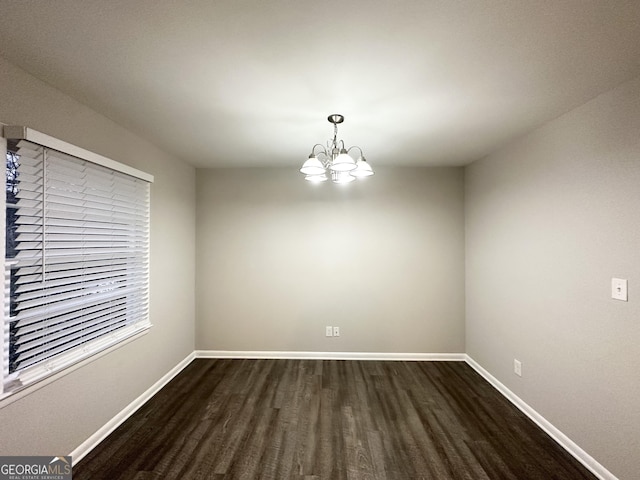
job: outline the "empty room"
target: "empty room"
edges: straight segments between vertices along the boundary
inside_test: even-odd
[[[0,480],[160,479],[640,480],[640,3],[636,0],[393,1],[121,0],[0,0],[0,152],[5,158],[4,294],[0,404]]]

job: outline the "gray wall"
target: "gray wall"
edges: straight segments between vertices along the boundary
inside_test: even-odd
[[[151,189],[151,320],[154,326],[148,334],[94,361],[17,401],[0,409],[0,455],[67,455],[194,350],[195,213],[195,169],[164,153],[135,135],[8,63],[0,58],[0,123],[25,125],[66,141],[153,174],[156,180]]]
[[[294,168],[278,169],[202,169],[197,171],[197,300],[196,345],[198,349],[340,352],[464,352],[464,254],[463,169],[379,168],[376,176],[349,185],[309,184]],[[340,326],[340,338],[325,338],[325,325]]]
[[[640,451],[640,177],[640,77],[602,95],[471,166],[466,171],[466,352],[542,415],[621,479],[639,479],[638,462]],[[627,303],[610,299],[612,276],[629,280],[629,299]],[[522,360],[523,375],[521,379],[513,374],[513,358]]]

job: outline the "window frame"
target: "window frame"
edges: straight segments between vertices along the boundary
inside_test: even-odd
[[[0,382],[0,408],[33,391],[118,348],[134,340],[147,333],[152,326],[149,314],[138,331],[118,339],[104,342],[103,346],[85,353],[70,355],[63,361],[55,361],[55,367],[43,373],[44,368],[35,369],[40,371],[36,376],[26,374],[25,383],[5,392],[5,373],[8,366],[8,354],[5,343],[7,337],[9,326],[6,316],[7,297],[11,293],[4,287],[2,315],[2,339],[0,343],[0,348],[2,375]],[[136,178],[151,184],[154,180],[153,176],[147,173],[34,130],[30,128],[21,126],[4,126],[0,132],[0,155],[5,159],[3,169],[5,179],[6,177],[7,140],[24,140],[77,158]],[[2,243],[4,251],[3,262],[5,275],[4,286],[7,287],[7,269],[10,264],[6,258],[6,192],[2,196],[2,207],[5,213],[2,217]],[[149,244],[147,267],[147,289],[150,289],[150,243]],[[149,191],[148,203],[149,223],[151,219],[151,200]],[[146,301],[150,301],[150,291]],[[150,242],[150,231],[147,238]]]

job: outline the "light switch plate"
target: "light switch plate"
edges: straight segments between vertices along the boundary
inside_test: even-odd
[[[628,301],[628,294],[627,281],[626,279],[612,278],[611,287],[612,285],[612,291],[611,295],[613,299],[624,301]]]

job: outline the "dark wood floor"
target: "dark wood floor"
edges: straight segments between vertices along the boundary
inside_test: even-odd
[[[74,468],[73,480],[126,479],[145,480],[190,479],[383,479],[394,480],[501,479],[524,480],[596,479],[464,362],[415,362],[197,359]]]

